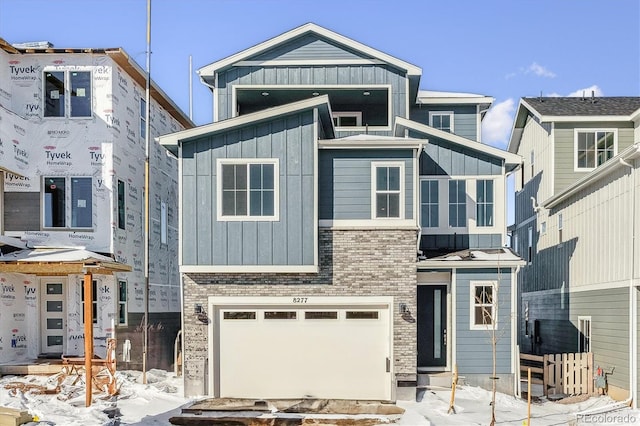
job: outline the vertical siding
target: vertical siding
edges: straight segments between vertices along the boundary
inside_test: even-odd
[[[313,112],[308,111],[276,119],[271,121],[205,137],[183,144],[183,256],[182,263],[189,265],[313,265],[315,248],[314,233],[314,163],[315,159]],[[216,160],[222,158],[278,158],[279,162],[279,220],[274,222],[229,222],[216,220],[217,202],[216,192],[217,188]]]
[[[421,153],[420,164],[420,176],[428,176],[426,175],[434,176],[443,175],[458,176],[481,175],[502,175],[502,159],[492,157],[470,149],[460,147],[445,140],[437,138],[429,138],[429,144],[425,146],[425,152]],[[410,136],[424,139],[424,135],[418,132]]]
[[[320,154],[319,165],[320,182],[319,187],[319,218],[326,220],[346,220],[371,219],[372,205],[371,195],[372,187],[372,180],[371,163],[379,161],[400,161],[404,163],[405,209],[404,219],[413,219],[414,186],[413,171],[413,150],[360,150],[356,152],[341,150],[330,151],[322,150]]]
[[[478,136],[479,132],[477,127],[478,121],[476,105],[442,105],[440,106],[430,105],[411,106],[410,115],[410,119],[426,125],[430,125],[429,120],[429,112],[454,112],[454,134],[473,140],[478,140]]]
[[[497,352],[497,374],[511,373],[511,270],[502,268],[500,275],[496,269],[482,269],[468,270],[458,269],[456,273],[456,348],[458,369],[461,374],[492,374],[492,363],[491,330],[470,330],[470,281],[499,281],[498,299]]]
[[[306,34],[261,53],[247,59],[248,61],[279,60],[304,60],[327,59],[369,59],[370,57],[351,50],[332,41],[314,34]]]

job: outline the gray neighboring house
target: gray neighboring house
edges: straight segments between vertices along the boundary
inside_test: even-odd
[[[523,166],[516,180],[515,221],[511,231],[513,248],[528,262],[518,273],[520,296],[519,344],[522,352],[538,354],[593,351],[595,363],[607,372],[609,394],[616,399],[631,399],[636,405],[638,368],[638,322],[637,287],[639,283],[640,201],[638,169],[640,165],[640,97],[590,97],[524,98],[520,101],[508,149],[524,158]]]
[[[494,99],[483,95],[419,90],[422,69],[314,24],[306,24],[199,69],[201,79],[214,93],[214,119],[212,124],[159,137],[158,141],[180,159],[180,266],[183,300],[185,394],[221,397],[274,398],[328,398],[390,400],[415,396],[416,385],[443,374],[448,385],[454,365],[469,383],[489,386],[492,373],[490,330],[495,323],[501,336],[497,349],[499,386],[512,392],[516,383],[515,322],[515,271],[524,262],[503,245],[506,240],[506,174],[521,164],[520,156],[480,143],[480,122]]]

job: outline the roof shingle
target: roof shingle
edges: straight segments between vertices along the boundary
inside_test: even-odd
[[[640,97],[585,97],[537,97],[523,98],[524,101],[541,115],[548,116],[627,116],[640,109]]]

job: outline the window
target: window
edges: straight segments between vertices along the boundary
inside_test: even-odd
[[[578,352],[590,352],[591,328],[591,316],[578,316]]]
[[[616,155],[617,145],[617,132],[613,130],[581,130],[575,129],[575,143],[576,161],[575,166],[577,170],[590,170],[599,166],[611,158]]]
[[[333,112],[332,115],[335,128],[336,127],[362,127],[362,112],[352,111],[354,112]]]
[[[79,228],[91,228],[93,224],[92,209],[92,177],[44,177],[44,211],[43,215],[44,219],[44,227],[55,228],[64,227]],[[66,191],[70,191],[71,204],[67,206],[66,199]]]
[[[494,226],[494,184],[493,180],[478,180],[476,186],[476,194],[477,198],[476,207],[476,216],[477,226],[485,227]]]
[[[528,227],[528,243],[527,258],[528,264],[531,264],[532,260],[533,250],[532,252],[533,242],[533,229],[532,227]]]
[[[513,236],[513,245],[512,247],[516,254],[519,254],[518,239],[518,235],[516,232],[518,231],[514,231]]]
[[[466,227],[466,181],[462,180],[449,180],[449,227]]]
[[[562,243],[563,241],[563,234],[562,236],[563,230],[563,216],[561,212],[559,215],[558,213],[558,233],[559,243]]]
[[[438,203],[439,199],[438,186],[438,181],[432,180],[423,180],[421,183],[421,227],[439,227],[439,220]]]
[[[125,229],[126,218],[125,199],[125,183],[119,179],[117,182],[117,197],[118,221],[117,221],[119,229]]]
[[[92,117],[91,73],[88,71],[44,71],[44,117]]]
[[[219,197],[218,216],[219,220],[278,220],[277,185],[278,179],[278,161],[274,159],[267,160],[218,160],[218,191]]]
[[[97,315],[98,311],[97,306],[97,281],[93,279],[92,284],[92,302],[93,306],[92,311],[92,321],[95,325],[97,322]],[[85,321],[84,314],[85,310],[84,309],[85,295],[84,288],[84,284],[85,283],[81,282],[81,298],[83,306],[83,322]]]
[[[402,179],[404,167],[403,163],[372,163],[373,178],[376,180],[373,183],[373,217],[376,219],[398,219],[403,217],[403,184]]]
[[[534,175],[535,177],[534,164],[534,158],[535,160],[534,152],[535,151],[531,150],[530,155],[530,164],[531,178],[533,179]]]
[[[167,244],[168,223],[167,220],[167,209],[166,202],[162,201],[161,202],[161,210],[160,208],[161,214],[160,223],[161,227],[160,232],[161,230],[161,244]]]
[[[146,106],[146,100],[142,98],[140,100],[140,136],[141,138],[146,140],[146,113],[147,115]]]
[[[485,329],[488,327],[497,325],[497,282],[471,282],[471,325],[471,329]]]
[[[118,307],[117,305],[118,313],[118,325],[127,325],[127,281],[118,280]]]
[[[429,120],[430,126],[440,130],[448,132],[453,134],[453,120],[454,112],[429,112]]]

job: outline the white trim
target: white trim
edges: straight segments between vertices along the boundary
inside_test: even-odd
[[[451,317],[451,331],[452,332],[448,333],[451,341],[451,365],[455,365],[457,362],[457,315],[457,269],[454,267],[451,272],[451,310],[449,314]]]
[[[429,126],[430,126],[436,129],[441,130],[443,130],[439,128],[434,126],[433,123],[433,117],[436,116],[447,116],[447,114],[450,118],[450,131],[447,133],[454,133],[454,111],[429,111]]]
[[[319,269],[317,265],[183,265],[185,264],[179,266],[179,272],[184,273],[254,273],[318,273]]]
[[[416,263],[416,265],[419,271],[429,269],[445,269],[456,268],[460,269],[479,268],[493,268],[497,267],[504,268],[511,268],[525,265],[524,260],[469,260],[465,261],[459,260],[423,260]]]
[[[371,59],[351,58],[353,59],[292,59],[286,60],[282,59],[262,60],[244,60],[231,64],[235,67],[248,67],[287,66],[321,66],[344,65],[385,65],[387,62],[381,60]]]
[[[279,158],[217,158],[216,163],[216,220],[220,222],[231,222],[235,221],[254,222],[272,222],[279,221],[279,188],[280,184],[279,163]],[[222,213],[223,206],[222,195],[222,187],[223,183],[222,174],[222,167],[225,165],[239,165],[248,165],[246,166],[257,164],[261,165],[272,164],[274,167],[274,214],[270,216],[253,216],[249,215],[250,207],[250,173],[247,169],[247,215],[237,216],[230,215],[226,216]]]
[[[399,220],[406,220],[405,217],[405,163],[402,161],[371,161],[371,220],[382,223],[387,222],[391,222],[392,223]],[[377,168],[399,168],[399,206],[398,217],[385,217],[379,218],[376,216],[377,210],[377,197],[378,189],[376,188],[377,176]],[[385,191],[385,193],[393,193],[390,191]]]
[[[498,329],[499,324],[498,319],[498,314],[499,286],[497,281],[485,280],[472,280],[469,287],[470,295],[469,317],[470,325],[470,330],[487,330]],[[492,290],[492,324],[480,325],[475,325],[475,309],[476,305],[475,300],[475,288],[480,286],[491,286]]]
[[[421,149],[416,149],[414,157],[412,162],[413,172],[413,184],[414,188],[413,193],[413,219],[415,226],[419,229],[421,228],[420,217],[420,190],[419,159],[421,153]],[[420,241],[418,241],[418,246],[419,248]]]
[[[366,140],[354,140],[346,138],[319,141],[319,149],[401,149],[420,149],[427,144],[427,140],[411,139],[410,138],[404,139],[399,138],[391,140],[381,139],[373,139],[376,137],[372,135],[372,139]]]
[[[319,227],[332,229],[336,230],[340,229],[347,230],[383,230],[387,229],[402,230],[415,230],[419,229],[416,224],[412,219],[341,219],[339,220],[323,219],[319,221]]]
[[[314,266],[318,271],[319,259],[319,148],[318,150],[319,138],[318,125],[319,117],[318,110],[314,109],[313,115],[314,119],[313,129],[314,133],[313,140],[313,153],[314,157],[313,164],[314,171],[313,175],[314,185],[313,183],[314,197],[313,221],[314,227],[313,231],[314,235]]]
[[[510,322],[511,332],[510,334],[511,342],[510,346],[511,350],[511,367],[510,372],[517,375],[514,382],[519,385],[519,365],[517,365],[517,357],[518,355],[516,351],[517,343],[517,338],[518,314],[517,283],[517,278],[516,269],[512,269],[510,274],[511,308]],[[518,392],[515,388],[514,392]]]
[[[597,156],[598,150],[597,144],[597,140],[594,141],[594,146],[595,150],[594,155],[595,167],[586,167],[580,168],[578,165],[578,133],[583,133],[611,132],[614,136],[614,150],[612,158],[618,155],[618,128],[574,128],[574,142],[573,146],[574,162],[574,172],[590,172],[605,163],[597,164],[598,160]]]
[[[362,111],[332,111],[332,119],[337,119],[338,124],[334,123],[335,128],[344,130],[356,128],[362,128]],[[356,126],[343,126],[339,125],[340,119],[343,117],[351,117],[356,119]]]
[[[482,117],[481,115],[480,104],[476,105],[476,139],[478,142],[482,142]]]
[[[578,352],[580,352],[581,334],[583,334],[583,330],[581,330],[581,321],[589,321],[589,335],[588,333],[589,347],[586,352],[590,352],[591,347],[592,325],[592,319],[591,315],[578,315],[577,320],[577,327],[576,325],[577,333],[577,344]]]

